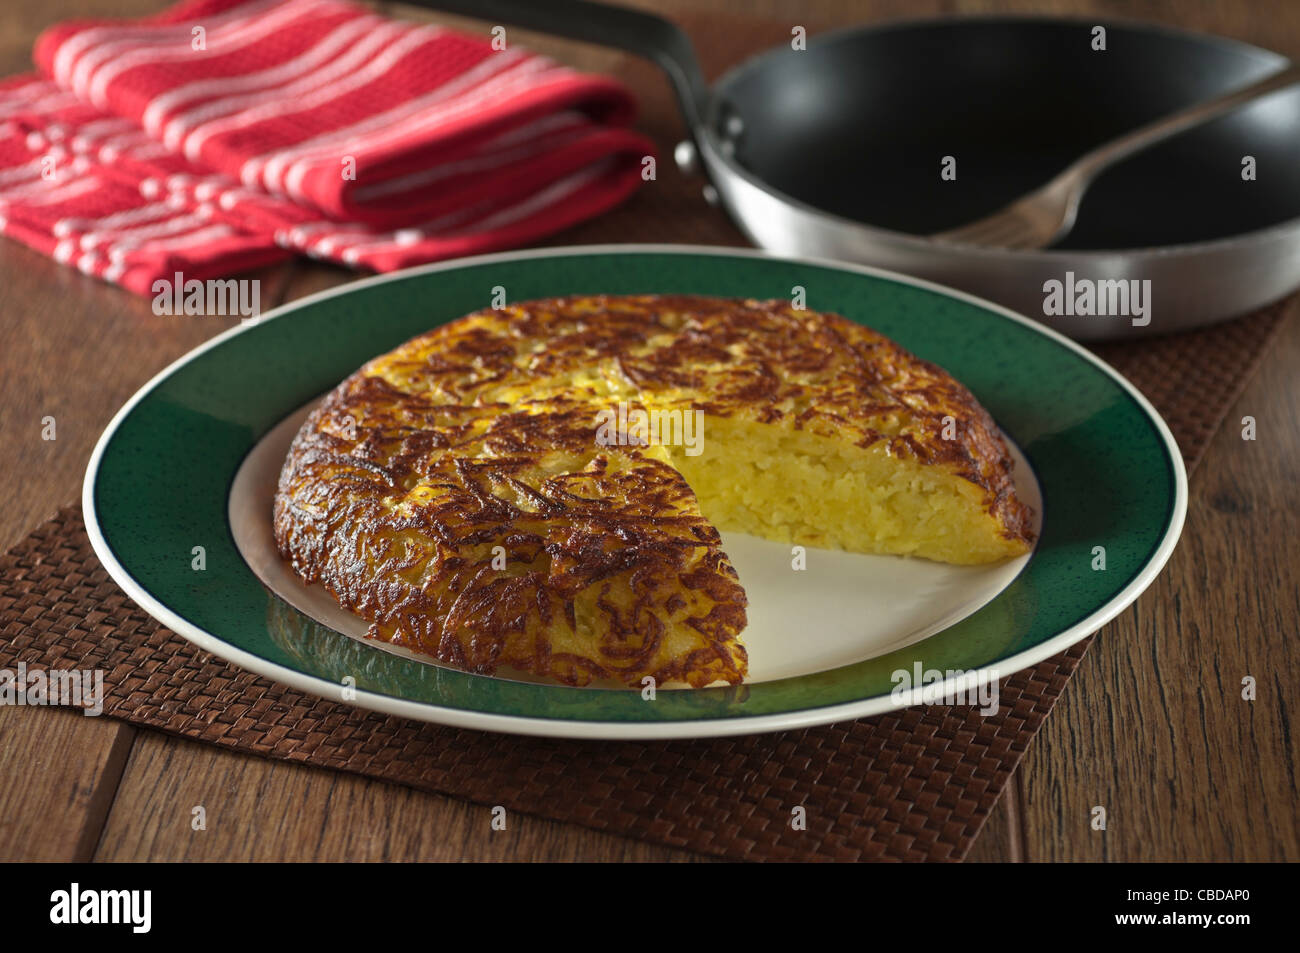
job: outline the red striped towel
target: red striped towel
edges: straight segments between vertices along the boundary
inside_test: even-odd
[[[0,230],[65,263],[147,295],[157,279],[213,277],[301,253],[382,272],[425,261],[525,244],[601,212],[625,199],[640,184],[643,157],[655,152],[649,140],[625,128],[635,109],[630,93],[609,78],[579,74],[537,54],[439,28],[391,20],[341,0],[190,0],[154,18],[131,22],[75,22],[52,27],[37,42],[34,58],[40,73],[0,82]]]

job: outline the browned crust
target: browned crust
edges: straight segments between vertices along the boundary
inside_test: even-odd
[[[697,685],[743,679],[746,656],[736,637],[745,624],[745,597],[714,528],[701,516],[693,493],[675,470],[632,447],[596,446],[593,410],[620,399],[808,428],[871,446],[884,439],[891,451],[958,474],[977,486],[1006,538],[1029,542],[1030,512],[1014,497],[1010,456],[988,413],[949,375],[860,324],[778,303],[681,296],[595,296],[531,302],[480,312],[430,331],[369,364],[336,388],[302,426],[283,468],[275,508],[275,537],[282,553],[307,582],[322,582],[344,606],[371,622],[371,635],[473,672],[492,673],[503,663],[581,685],[596,677],[638,686],[645,675]],[[662,639],[669,623],[690,628],[699,642],[683,654],[665,656]],[[552,653],[556,633],[585,623],[590,644],[578,653]],[[507,571],[491,568],[497,546],[507,554]],[[956,426],[956,439],[944,439],[945,423]],[[574,386],[575,371],[594,379]]]

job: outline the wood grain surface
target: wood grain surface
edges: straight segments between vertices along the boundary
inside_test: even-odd
[[[970,860],[1300,860],[1297,781],[1300,735],[1291,729],[1300,646],[1300,324],[1292,308],[1278,339],[1193,477],[1188,528],[1167,570],[1134,607],[1103,629],[970,853]],[[0,860],[698,860],[697,856],[545,820],[517,817],[505,832],[492,832],[488,809],[349,775],[254,758],[64,711],[0,706]],[[147,300],[119,291],[0,238],[0,462],[4,473],[0,544],[10,546],[62,504],[77,499],[90,448],[116,409],[156,371],[237,319],[155,317]],[[744,15],[820,29],[843,24],[939,13],[1021,11],[1141,18],[1220,33],[1300,57],[1300,3],[1286,2],[906,0],[636,0],[686,22],[714,75],[726,60],[727,24]],[[27,70],[31,43],[41,28],[70,17],[141,15],[164,7],[159,0],[7,0],[0,8],[0,73]],[[303,260],[260,271],[264,307],[353,279],[353,273]],[[664,95],[664,82],[649,66],[630,66],[614,52],[523,33],[524,43],[585,69],[621,71],[653,94]],[[721,213],[702,240],[740,243],[739,235]],[[1258,440],[1242,441],[1239,420],[1248,413],[1258,421]],[[191,810],[203,805],[207,830],[191,830]],[[1095,806],[1107,808],[1105,832],[1089,825]],[[584,225],[554,239],[557,244],[584,241]],[[40,438],[45,416],[57,421],[57,440]],[[1257,682],[1255,701],[1241,699],[1243,677]],[[669,151],[673,129],[648,129]],[[627,240],[664,240],[650,227]],[[483,29],[472,21],[437,17],[454,26]]]

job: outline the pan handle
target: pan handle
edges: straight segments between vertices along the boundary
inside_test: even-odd
[[[587,0],[403,0],[408,3],[433,10],[504,23],[557,36],[622,49],[651,60],[667,73],[692,136],[706,113],[708,89],[689,38],[674,24],[654,14]]]

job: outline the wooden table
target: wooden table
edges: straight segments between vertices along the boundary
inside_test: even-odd
[[[1026,758],[970,855],[978,860],[1300,860],[1297,778],[1300,732],[1291,726],[1300,658],[1300,324],[1292,307],[1279,337],[1195,473],[1185,536],[1165,572],[1137,604],[1102,631]],[[0,706],[0,860],[451,860],[692,860],[695,856],[554,822],[523,818],[505,832],[491,832],[489,809],[348,775],[250,757],[63,710]],[[224,317],[155,317],[148,303],[0,239],[0,397],[5,505],[0,511],[0,543],[9,547],[61,504],[77,499],[89,450],[115,410],[157,370],[235,321]],[[1143,17],[1226,34],[1300,57],[1300,4],[1256,2],[1209,4],[1099,0],[976,3],[947,0],[825,0],[796,5],[768,0],[637,0],[670,13],[760,15],[817,28],[904,15],[1011,10]],[[7,0],[0,12],[0,73],[26,70],[32,40],[44,26],[72,16],[133,16],[161,9],[161,0]],[[259,273],[264,308],[352,279],[351,272],[295,261]],[[611,69],[621,54],[523,34],[524,42],[585,68]],[[1237,422],[1247,414],[1257,418],[1258,441],[1244,442]],[[1107,807],[1108,830],[1097,833],[1088,824],[1095,804]],[[1255,702],[1240,699],[1240,683],[1249,674],[1259,683]],[[205,806],[209,829],[191,831],[191,808]],[[42,417],[57,419],[57,440],[41,439]],[[559,241],[581,240],[580,228]],[[646,83],[662,82],[647,68]]]

